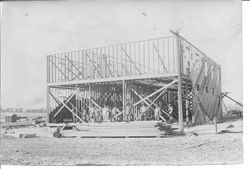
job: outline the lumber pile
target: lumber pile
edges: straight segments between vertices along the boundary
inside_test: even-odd
[[[167,124],[155,121],[142,121],[138,122],[128,122],[130,123],[124,122],[102,123],[93,123],[81,124],[77,125],[77,130],[62,130],[62,133],[61,131],[63,137],[74,138],[76,137],[81,138],[127,138],[148,137],[166,137],[172,133],[171,125],[167,125]]]

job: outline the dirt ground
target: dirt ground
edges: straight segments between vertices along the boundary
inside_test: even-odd
[[[82,138],[9,138],[5,137],[1,138],[1,164],[6,165],[90,165],[180,165],[203,164],[234,164],[243,163],[242,120],[238,120],[218,124],[218,131],[227,130],[227,133],[218,134],[214,134],[214,126],[210,125],[190,127],[185,129],[186,133],[195,132],[199,135],[197,136],[192,134],[188,136],[182,136],[167,138],[88,138],[90,139]],[[231,128],[227,128],[230,124]]]

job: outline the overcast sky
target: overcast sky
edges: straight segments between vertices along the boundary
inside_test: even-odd
[[[2,27],[1,38],[2,42],[1,61],[1,103],[3,108],[10,107],[38,108],[46,106],[46,55],[53,53],[65,52],[68,51],[103,46],[130,41],[141,40],[170,35],[169,29],[179,30],[182,35],[222,66],[222,87],[223,91],[230,91],[232,97],[242,102],[242,51],[241,0],[235,0],[160,0],[120,1],[116,0],[110,1],[95,1],[70,2],[63,1],[49,2],[4,2],[2,8]]]

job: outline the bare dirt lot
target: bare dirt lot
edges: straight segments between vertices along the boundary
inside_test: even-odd
[[[198,135],[172,137],[170,138],[88,138],[90,139],[82,138],[25,138],[21,139],[15,138],[9,138],[5,137],[1,139],[1,163],[5,165],[75,165],[180,165],[203,164],[234,164],[243,162],[242,124],[242,120],[237,120],[218,124],[218,131],[225,130],[230,131],[222,134],[214,134],[214,125],[196,126],[185,129],[185,131],[190,132],[195,131]],[[232,126],[227,128],[230,124]]]

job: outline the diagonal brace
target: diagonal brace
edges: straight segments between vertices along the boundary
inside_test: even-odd
[[[63,108],[65,106],[63,106],[54,114],[53,118],[57,116]],[[66,103],[69,102],[74,95],[73,93],[66,101]],[[51,92],[50,95],[53,95]],[[62,103],[61,101],[60,103]],[[53,98],[54,98],[54,97],[53,96]]]
[[[139,73],[140,74],[142,74],[140,70],[137,66],[131,59],[129,55],[127,53],[125,49],[121,46],[122,51],[123,51],[130,61],[132,63]]]
[[[95,70],[97,70],[98,74],[103,78],[103,77],[97,66],[96,66],[94,62],[90,57],[88,53],[86,51],[86,55],[89,59],[93,66],[94,66]]]
[[[178,121],[174,119],[170,114],[163,110],[160,110],[165,114],[171,119],[175,120],[175,121]],[[148,107],[150,105],[149,103],[152,103],[155,106],[156,106],[155,103],[152,102],[150,99],[147,99],[147,101],[144,101],[146,105],[147,104]],[[139,94],[134,89],[131,90],[141,99],[143,99],[143,97]],[[165,119],[163,117],[160,118]],[[149,103],[148,102],[149,102]]]
[[[78,71],[78,75],[79,73],[83,78],[83,75],[81,71],[79,69],[73,62],[73,61],[68,58],[67,56],[64,57],[70,62],[73,67],[76,67],[74,68]],[[77,75],[77,77],[78,77],[78,76]]]
[[[154,43],[153,45],[154,49],[155,49],[160,60],[166,73],[168,72],[163,60],[159,53],[159,51],[155,45]]]
[[[64,77],[68,80],[70,80],[66,74],[53,62],[53,59],[51,62],[57,69],[58,70],[61,72]]]
[[[163,90],[168,88],[178,81],[178,79],[176,79],[174,80],[165,86],[161,88],[149,95],[145,97],[136,103],[132,105],[135,106],[146,100],[151,97]]]

